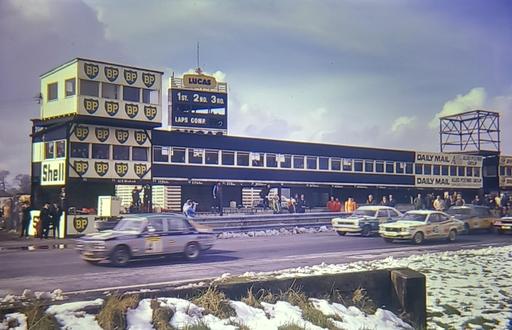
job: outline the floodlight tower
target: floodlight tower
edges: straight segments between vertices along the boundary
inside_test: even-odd
[[[482,193],[486,193],[499,191],[499,180],[498,169],[501,151],[500,130],[500,126],[499,122],[500,116],[498,112],[494,112],[482,110],[474,110],[440,118],[440,148],[441,152],[463,153],[484,156],[482,176],[485,189]]]

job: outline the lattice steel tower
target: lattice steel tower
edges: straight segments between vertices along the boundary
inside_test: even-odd
[[[440,118],[440,148],[441,152],[462,152],[483,154],[490,153],[500,153],[500,136],[499,113],[482,110],[474,110]]]

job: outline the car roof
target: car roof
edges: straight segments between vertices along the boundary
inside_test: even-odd
[[[433,210],[411,210],[409,211],[408,211],[404,214],[419,214],[426,215],[434,213],[439,213],[443,214],[444,212],[437,211]]]
[[[393,207],[377,205],[368,205],[366,206],[362,206],[357,209],[366,210],[370,210],[375,211],[383,209],[391,209],[396,210]]]
[[[171,216],[175,218],[177,218],[186,219],[186,218],[183,214],[179,213],[137,213],[131,214],[125,214],[123,215],[123,219],[129,218],[132,219],[141,219],[139,220],[147,219],[164,218],[168,218]]]
[[[464,209],[481,208],[489,208],[486,206],[480,205],[466,204],[465,205],[459,206],[452,206],[448,209]]]

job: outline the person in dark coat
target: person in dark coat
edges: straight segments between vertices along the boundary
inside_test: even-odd
[[[53,238],[59,238],[59,234],[60,220],[63,213],[63,209],[59,206],[57,204],[53,204],[53,207],[51,208],[52,222],[53,234]]]
[[[213,188],[212,195],[213,193],[214,205],[218,211],[220,216],[224,215],[223,214],[223,193],[222,184],[219,182],[217,182],[215,186]]]
[[[266,186],[262,188],[259,195],[262,200],[262,204],[265,211],[268,207],[269,209],[269,196],[268,196],[270,192],[270,185],[266,185]]]
[[[305,213],[305,211],[307,207],[307,205],[304,194],[302,194],[301,193],[300,198],[297,204],[297,213]]]
[[[21,215],[22,213],[21,222],[21,226],[22,224],[20,237],[24,237],[28,238],[29,236],[29,227],[31,218],[31,214],[29,213],[33,210],[30,204],[26,204],[22,206]]]
[[[40,238],[48,238],[49,231],[50,227],[50,223],[52,222],[52,215],[50,209],[50,204],[46,202],[40,212],[40,219],[42,226],[42,232]]]

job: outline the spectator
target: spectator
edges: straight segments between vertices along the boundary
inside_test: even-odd
[[[388,201],[387,196],[384,195],[382,198],[382,201],[380,203],[381,206],[389,206],[389,202]]]
[[[480,199],[479,195],[475,195],[475,197],[472,202],[473,205],[482,205],[482,201]]]
[[[193,200],[189,199],[184,203],[183,208],[183,212],[186,217],[189,218],[195,217],[196,213],[196,211],[197,203],[192,201]]]
[[[307,207],[307,202],[306,202],[304,194],[301,194],[300,197],[299,201],[297,203],[297,213],[305,213],[305,211]]]
[[[22,206],[22,210],[21,215],[22,213],[21,224],[21,232],[20,237],[23,237],[28,238],[29,236],[29,227],[31,218],[31,214],[30,213],[32,209],[30,203],[29,203]]]
[[[433,196],[430,194],[426,194],[425,201],[425,208],[429,210],[432,210],[433,208]]]
[[[342,206],[340,201],[339,198],[336,198],[335,200],[335,204],[334,211],[337,212],[341,212],[341,208]]]
[[[259,195],[262,200],[262,204],[265,211],[268,207],[269,209],[269,201],[270,185],[267,184],[267,185],[262,188],[259,194]]]
[[[436,199],[434,200],[433,205],[434,210],[439,211],[444,211],[445,209],[445,204],[443,198],[442,200],[440,195],[437,195]]]
[[[40,238],[43,239],[43,237],[47,239],[48,237],[50,225],[52,218],[50,210],[50,204],[46,202],[40,212],[40,218],[41,226],[42,230]]]
[[[462,194],[457,194],[457,195],[454,205],[457,206],[461,206],[465,205],[465,202],[461,195]]]
[[[213,192],[214,205],[216,208],[220,216],[224,215],[223,214],[223,190],[221,182],[217,182],[213,189],[212,194]]]
[[[152,210],[152,190],[150,185],[148,184],[146,184],[143,189],[143,207],[145,212],[151,212]]]
[[[347,201],[345,203],[345,212],[350,213],[354,212],[357,208],[357,204],[352,197],[349,197]]]
[[[136,185],[132,191],[132,203],[136,212],[140,210],[141,203],[140,194],[140,193],[142,189],[138,189],[138,188]]]
[[[53,230],[53,238],[59,238],[60,219],[63,213],[63,209],[55,203],[54,203],[52,207],[50,207],[52,220],[51,222]]]
[[[414,207],[416,210],[420,210],[425,209],[425,203],[423,198],[421,194],[419,192],[413,202]]]
[[[296,193],[295,196],[290,198],[288,201],[288,209],[289,213],[294,213],[296,212],[296,208],[297,204],[298,196]]]
[[[329,201],[328,201],[326,206],[327,206],[328,211],[332,212],[336,212],[336,202],[334,196],[331,196]]]
[[[396,205],[396,203],[393,197],[394,196],[390,194],[388,199],[388,203],[390,207],[395,207]]]
[[[367,205],[376,205],[376,200],[375,202],[374,198],[372,194],[370,194],[369,193],[368,198],[366,202]]]

